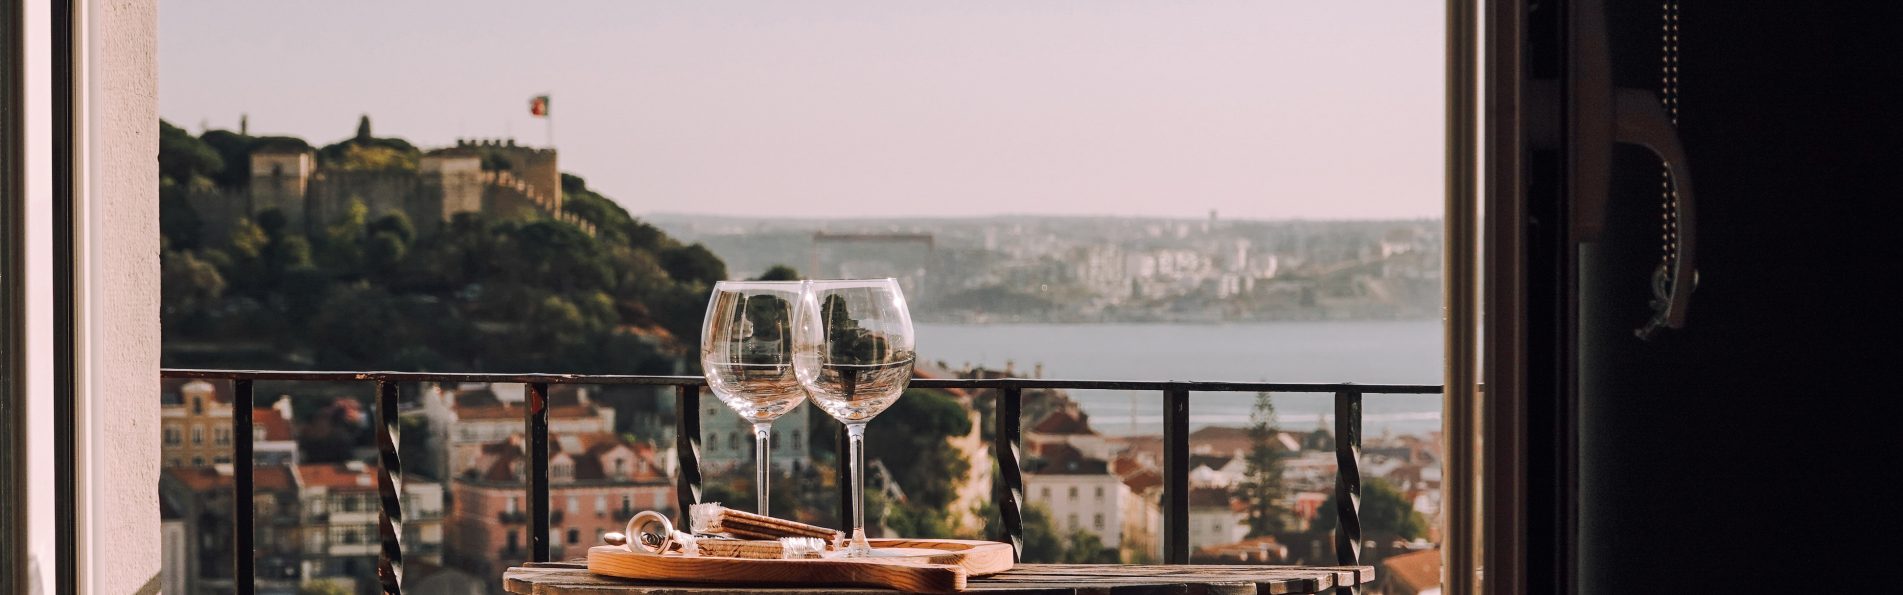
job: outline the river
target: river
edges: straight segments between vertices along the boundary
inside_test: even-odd
[[[1021,376],[1030,376],[1041,362],[1045,378],[1135,380],[1191,380],[1440,384],[1442,371],[1442,329],[1439,320],[1405,321],[1279,322],[1212,324],[919,324],[917,344],[921,358],[957,367],[968,364],[1000,370],[1010,361]],[[1097,432],[1113,435],[1161,433],[1161,394],[1124,391],[1072,391],[1072,397],[1083,406]],[[1368,395],[1364,400],[1364,431],[1368,434],[1420,434],[1440,428],[1441,400],[1436,395]],[[1255,396],[1251,393],[1194,393],[1191,397],[1191,427],[1211,425],[1246,426]],[[1284,429],[1310,428],[1327,422],[1333,410],[1332,395],[1281,393],[1274,396],[1279,422]]]

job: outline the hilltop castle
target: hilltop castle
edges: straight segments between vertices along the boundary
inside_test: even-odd
[[[593,236],[593,225],[563,210],[561,178],[555,149],[518,146],[514,140],[458,140],[455,146],[428,151],[419,157],[416,170],[366,171],[322,168],[312,148],[298,144],[263,144],[250,150],[250,182],[243,189],[195,188],[185,196],[200,218],[202,236],[218,243],[226,241],[237,222],[274,208],[284,215],[289,228],[315,234],[349,216],[353,202],[363,204],[371,220],[393,213],[404,213],[420,233],[433,231],[459,213],[478,212],[497,218],[543,218],[569,222]]]

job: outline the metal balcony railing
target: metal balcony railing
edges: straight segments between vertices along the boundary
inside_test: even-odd
[[[1444,390],[1438,385],[1377,385],[1309,383],[1065,380],[1008,378],[984,379],[912,379],[910,387],[998,391],[993,450],[1001,477],[993,492],[1002,520],[995,540],[1022,547],[1023,478],[1020,463],[1021,408],[1025,389],[1154,391],[1163,395],[1163,466],[1164,562],[1183,565],[1189,562],[1189,406],[1191,393],[1230,392],[1333,393],[1335,408],[1337,520],[1335,543],[1338,564],[1357,565],[1360,559],[1361,537],[1359,513],[1362,403],[1364,395],[1439,395]],[[402,383],[522,383],[525,387],[524,429],[527,438],[529,561],[542,562],[550,560],[548,387],[552,384],[673,386],[676,402],[677,508],[682,514],[701,497],[699,397],[706,384],[702,377],[686,376],[373,372],[326,372],[163,369],[161,377],[233,381],[235,412],[255,408],[253,388],[255,381],[368,382],[376,385],[380,552],[377,573],[384,593],[400,593],[403,562],[402,462],[398,452],[398,386]],[[240,594],[253,592],[253,503],[251,498],[234,498],[234,580]],[[234,460],[250,461],[254,455],[252,417],[234,414]],[[237,493],[252,493],[254,486],[252,465],[233,465]],[[850,482],[841,480],[840,519],[852,519]],[[838,462],[838,477],[849,476],[849,461],[843,455]],[[845,433],[842,425],[838,438],[844,453]]]

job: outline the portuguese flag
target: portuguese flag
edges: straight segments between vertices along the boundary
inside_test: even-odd
[[[550,99],[549,95],[539,95],[532,98],[530,104],[530,111],[533,116],[542,117],[549,117]]]

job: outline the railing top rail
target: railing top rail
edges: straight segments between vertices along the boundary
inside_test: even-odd
[[[910,381],[909,386],[922,388],[1071,389],[1153,391],[1226,392],[1302,392],[1323,393],[1354,392],[1378,394],[1439,394],[1444,391],[1440,385],[1331,383],[1291,383],[1200,381],[1135,381],[1003,378],[993,379],[936,379],[916,378]]]
[[[455,373],[368,371],[303,371],[180,369],[161,369],[161,377],[168,378],[337,382],[380,381],[401,382],[476,382],[674,386],[705,386],[705,378],[698,376],[559,374],[537,373]],[[908,384],[920,388],[996,389],[1077,389],[1155,391],[1180,390],[1194,392],[1260,392],[1396,394],[1442,394],[1442,385],[1389,384],[1186,381],[1149,381],[1006,378],[963,379],[916,378]]]

